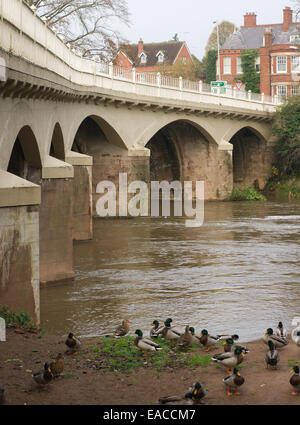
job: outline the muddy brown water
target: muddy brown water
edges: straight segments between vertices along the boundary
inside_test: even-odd
[[[74,268],[76,275],[75,282],[41,290],[41,309],[42,327],[51,332],[64,335],[70,331],[80,336],[95,336],[111,332],[123,317],[131,321],[131,334],[139,327],[148,336],[153,319],[163,320],[172,316],[175,325],[180,328],[187,324],[195,327],[197,334],[204,328],[213,334],[232,332],[239,333],[241,342],[259,338],[268,327],[275,327],[280,319],[290,331],[292,318],[300,315],[300,202],[281,203],[271,202],[205,202],[205,220],[203,226],[187,228],[182,218],[94,219],[94,240],[87,242],[77,242],[74,246]]]

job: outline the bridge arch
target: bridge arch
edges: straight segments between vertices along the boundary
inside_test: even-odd
[[[50,147],[50,155],[55,157],[63,161],[65,160],[65,147],[64,138],[60,124],[56,122],[53,129]]]
[[[41,157],[38,144],[35,135],[33,131],[29,125],[24,125],[20,130],[17,135],[11,151],[11,153],[7,167],[7,171],[18,176],[31,181],[36,182],[40,177],[40,169],[42,168],[42,164]]]

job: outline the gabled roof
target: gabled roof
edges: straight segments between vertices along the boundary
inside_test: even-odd
[[[173,41],[168,42],[152,43],[143,43],[143,52],[147,55],[147,59],[146,63],[140,63],[140,59],[138,56],[138,44],[122,45],[120,46],[119,51],[124,52],[129,59],[134,62],[136,66],[145,66],[145,67],[157,65],[158,61],[157,55],[160,50],[164,54],[165,58],[164,62],[170,65],[173,65],[175,60],[177,57],[179,52],[185,43],[184,41],[179,42]]]
[[[258,49],[264,45],[264,33],[266,29],[271,29],[273,37],[272,43],[273,45],[284,44],[291,44],[290,40],[290,36],[297,34],[297,26],[299,26],[299,35],[300,33],[300,23],[291,23],[287,32],[282,32],[282,24],[275,24],[262,26],[250,27],[242,27],[237,31],[227,38],[225,42],[220,48],[221,50],[244,49]]]

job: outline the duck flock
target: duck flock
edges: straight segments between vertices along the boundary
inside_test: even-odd
[[[206,329],[201,330],[200,335],[196,335],[194,328],[187,325],[184,331],[180,331],[171,325],[173,319],[169,318],[164,322],[164,326],[160,326],[158,320],[154,320],[150,332],[150,339],[144,338],[142,330],[136,329],[135,333],[136,337],[134,341],[136,347],[147,355],[150,352],[157,352],[164,349],[155,341],[159,336],[170,342],[170,346],[187,347],[196,343],[202,346],[205,352],[209,352],[212,348],[220,347],[222,343],[224,352],[216,354],[211,357],[211,361],[225,367],[227,375],[222,381],[225,384],[228,396],[232,396],[234,391],[239,396],[239,388],[244,384],[245,380],[241,375],[238,365],[240,365],[249,351],[245,346],[238,344],[239,337],[237,334],[227,335],[210,335]],[[268,347],[265,357],[266,368],[276,369],[280,359],[279,350],[289,344],[286,331],[281,321],[274,332],[272,328],[268,328],[261,339]],[[204,404],[205,390],[199,382],[194,382],[186,394],[179,396],[177,395],[162,397],[158,400],[159,404]],[[64,369],[64,362],[62,353],[58,353],[55,362],[45,362],[43,370],[37,372],[32,375],[33,379],[39,386],[43,388],[53,380],[61,375]],[[69,333],[65,343],[68,349],[65,354],[76,354],[80,348],[82,342],[73,333]],[[292,394],[295,395],[300,393],[300,372],[299,368],[296,364],[291,370],[292,375],[289,381],[293,389]],[[121,325],[116,328],[114,332],[114,337],[121,337],[127,335],[130,330],[130,324],[128,320],[123,320]],[[298,321],[292,323],[295,327],[291,333],[291,340],[300,348],[300,317]],[[0,405],[4,400],[4,390],[0,388]]]

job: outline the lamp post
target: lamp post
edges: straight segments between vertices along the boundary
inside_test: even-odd
[[[217,21],[212,22],[215,24],[216,24],[217,28],[217,44],[218,58],[217,75],[218,80],[221,80],[220,69],[220,51],[219,34],[219,26]]]

